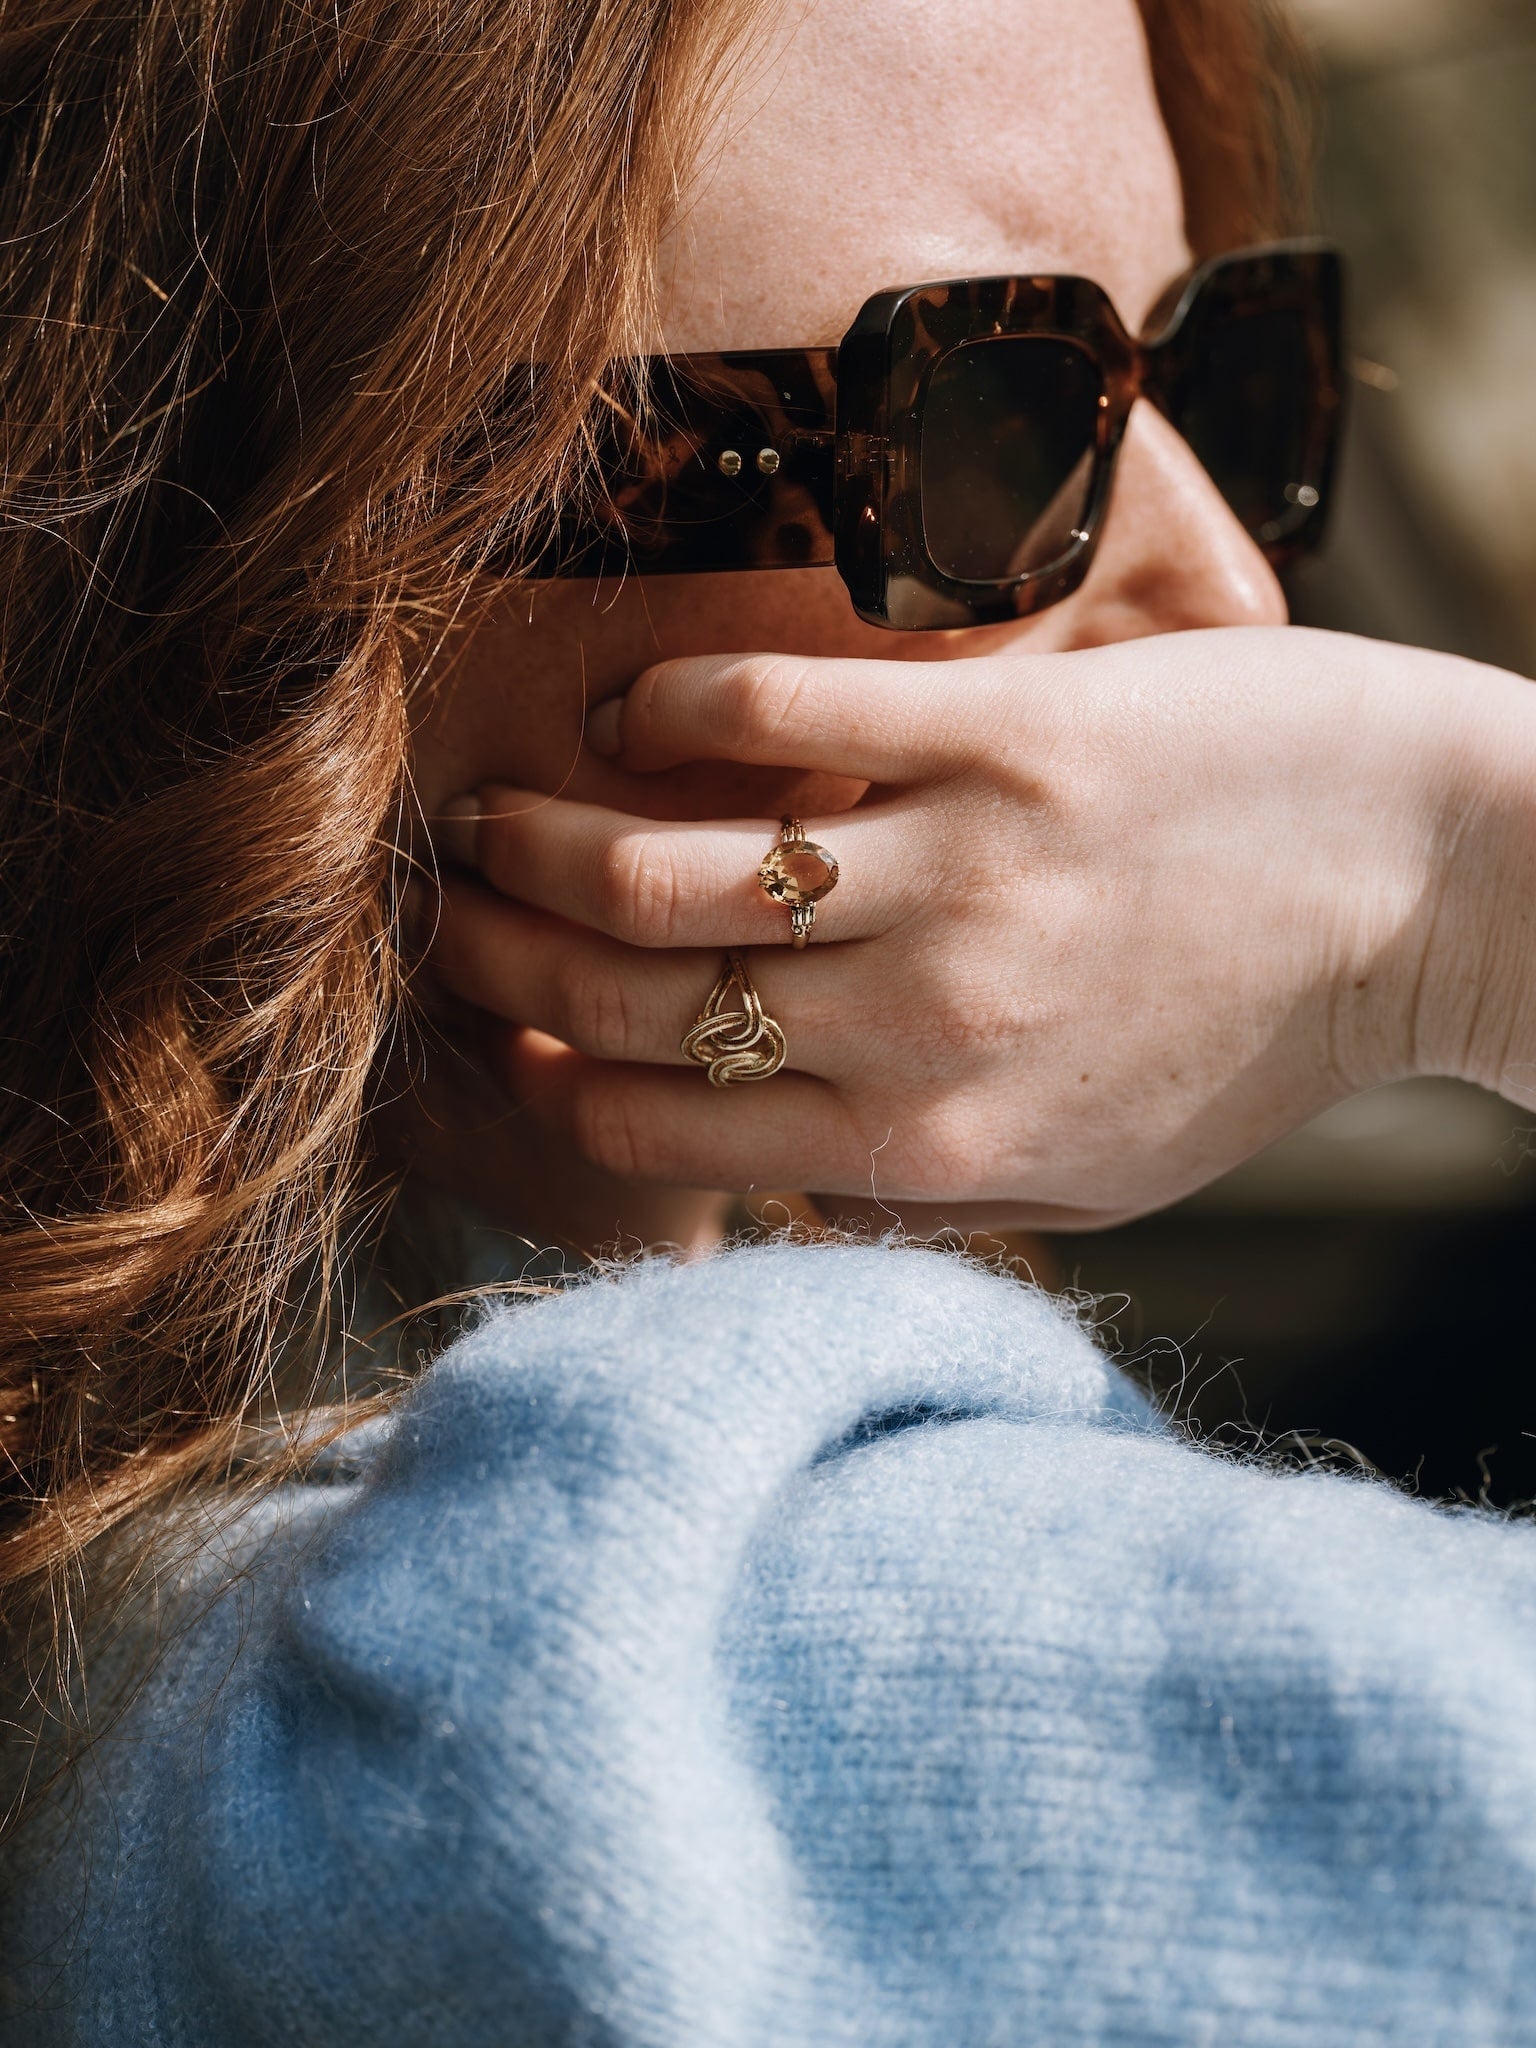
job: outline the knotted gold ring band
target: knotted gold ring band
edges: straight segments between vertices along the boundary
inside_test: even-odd
[[[787,1051],[785,1036],[778,1023],[766,1014],[739,950],[727,953],[725,965],[699,1017],[680,1042],[685,1057],[706,1068],[710,1084],[719,1087],[772,1077],[784,1064]]]

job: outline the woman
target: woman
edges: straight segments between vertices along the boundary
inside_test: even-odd
[[[527,584],[569,505],[592,504],[625,356],[833,345],[873,292],[934,277],[1084,275],[1135,332],[1187,265],[1274,231],[1263,37],[1225,7],[1090,5],[674,10],[630,5],[302,16],[240,8],[22,20],[8,29],[9,399],[7,906],[9,1629],[30,1792],[6,1909],[12,2033],[21,2041],[1514,2040],[1531,2032],[1529,1544],[1524,1529],[1442,1518],[1386,1492],[1208,1462],[1164,1433],[1052,1307],[959,1261],[890,1247],[784,1246],[638,1273],[486,1321],[386,1420],[316,1453],[306,1411],[360,1383],[326,1316],[369,1336],[351,1265],[362,1144],[540,1244],[712,1243],[726,1187],[813,1185],[837,1212],[1095,1222],[1171,1199],[1342,1092],[1406,1071],[1453,1071],[1520,1090],[1532,715],[1515,680],[1433,657],[1290,633],[1268,562],[1168,418],[1134,407],[1090,577],[1038,616],[935,636],[861,624],[834,569]],[[446,873],[412,912],[433,1030],[390,1065],[392,865],[407,773]],[[681,1048],[730,947],[785,1041],[789,1070],[712,1091]],[[754,877],[781,815],[802,818],[842,862],[804,949]],[[82,1576],[85,1663],[49,1659],[51,1602]]]

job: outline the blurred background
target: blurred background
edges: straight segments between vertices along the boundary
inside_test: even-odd
[[[1516,1505],[1536,1501],[1536,1118],[1457,1083],[1429,1081],[1383,1090],[1340,1107],[1188,1203],[1128,1229],[1050,1242],[1050,1284],[1077,1285],[1103,1298],[1097,1313],[1125,1361],[1206,1435],[1234,1442],[1263,1440],[1300,1459],[1362,1460],[1427,1495]],[[1458,652],[1536,677],[1536,0],[1306,0],[1298,9],[1318,54],[1324,89],[1322,229],[1343,244],[1353,270],[1352,343],[1358,362],[1342,489],[1327,556],[1298,575],[1290,594],[1298,621]]]

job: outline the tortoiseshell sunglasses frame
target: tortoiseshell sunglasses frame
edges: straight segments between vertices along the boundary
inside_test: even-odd
[[[1004,277],[925,284],[871,297],[838,347],[653,357],[644,367],[648,397],[637,422],[616,418],[602,460],[606,497],[583,518],[569,522],[534,576],[645,575],[836,564],[860,617],[897,630],[936,630],[998,622],[1033,614],[1076,591],[1091,567],[1108,506],[1117,457],[1134,401],[1144,395],[1179,427],[1204,322],[1242,320],[1244,307],[1300,314],[1308,369],[1304,461],[1284,516],[1253,535],[1277,567],[1316,546],[1327,518],[1343,409],[1342,259],[1327,243],[1296,240],[1210,259],[1175,282],[1151,314],[1144,339],[1131,336],[1102,286],[1071,276]],[[1092,465],[1070,546],[1057,560],[991,584],[956,580],[937,567],[924,540],[920,484],[923,400],[937,363],[965,343],[998,336],[1036,336],[1074,343],[1094,361],[1103,382]]]

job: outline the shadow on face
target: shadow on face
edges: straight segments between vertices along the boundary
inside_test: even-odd
[[[834,345],[872,291],[944,276],[1060,272],[1096,278],[1134,327],[1188,260],[1177,171],[1157,107],[1135,0],[879,0],[824,0],[781,13],[747,56],[659,262],[661,345],[676,350]],[[909,635],[866,625],[831,568],[636,579],[622,587],[573,582],[509,592],[468,638],[424,715],[416,739],[417,788],[428,817],[452,795],[491,779],[644,809],[659,817],[777,813],[783,787],[718,765],[651,781],[640,791],[581,749],[583,709],[622,690],[651,662],[682,654],[777,652],[943,661],[1015,647],[1046,652],[1204,625],[1275,622],[1285,615],[1274,577],[1180,437],[1145,403],[1132,418],[1104,538],[1087,584],[1064,603],[1030,621],[963,632]],[[795,800],[814,810],[834,793],[798,789]]]
[[[1157,107],[1136,0],[815,0],[780,14],[744,63],[659,261],[660,346],[680,351],[834,345],[873,291],[963,275],[1069,273],[1096,279],[1133,329],[1188,262],[1177,168]],[[1207,625],[1280,622],[1285,608],[1274,576],[1178,433],[1145,402],[1131,416],[1108,520],[1090,577],[1070,599],[1028,621],[960,632],[906,635],[862,623],[832,568],[546,584],[494,596],[422,707],[414,739],[415,788],[428,824],[450,798],[487,781],[560,794],[662,819],[823,814],[856,802],[862,786],[703,762],[650,778],[629,777],[582,746],[584,713],[665,657],[762,652],[948,662],[1010,650],[1051,652]],[[639,1213],[641,1190],[600,1185],[471,1083],[473,1020],[463,1020],[460,1106],[436,1110],[431,1139],[410,1148],[427,1170],[509,1213],[567,1214],[570,1235],[611,1234],[616,1217],[642,1234],[692,1235],[674,1189],[663,1218]]]

